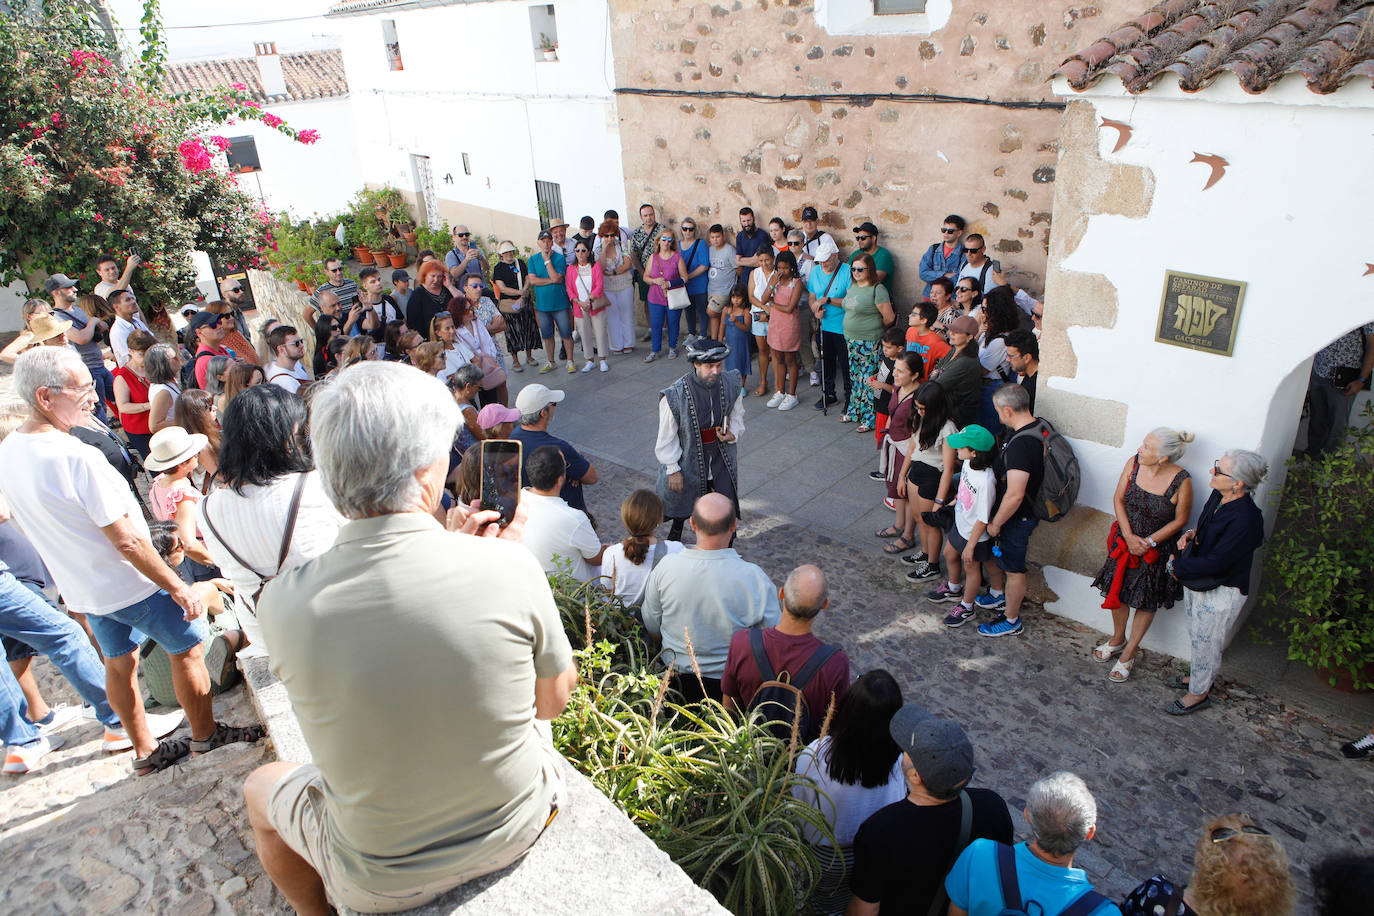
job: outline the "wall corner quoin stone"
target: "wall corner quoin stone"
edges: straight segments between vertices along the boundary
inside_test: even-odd
[[[1042,524],[1037,527],[1028,549],[1028,559],[1042,566],[1052,566],[1093,578],[1102,565],[1105,554],[1106,537],[1114,518],[1107,513],[1081,504],[1075,506],[1065,517],[1053,524]]]
[[[1071,438],[1089,441],[1116,448],[1123,447],[1128,406],[1122,402],[1065,391],[1043,385],[1038,388],[1036,400],[1037,413],[1049,420],[1061,434]]]

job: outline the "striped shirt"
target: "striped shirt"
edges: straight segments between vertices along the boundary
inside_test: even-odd
[[[359,289],[357,283],[351,279],[345,279],[337,284],[326,282],[316,289],[310,300],[311,306],[318,306],[318,298],[322,291],[332,291],[338,296],[342,310],[346,312],[358,298]]]

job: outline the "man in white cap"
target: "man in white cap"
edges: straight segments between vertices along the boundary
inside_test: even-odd
[[[838,248],[832,240],[822,239],[817,246],[815,267],[810,272],[807,282],[812,312],[820,322],[820,335],[822,396],[814,405],[816,409],[825,409],[840,402],[836,393],[836,378],[842,382],[845,395],[844,403],[848,403],[851,387],[847,350],[843,332],[844,312],[842,302],[852,282],[849,265],[842,262]]]
[[[684,525],[699,497],[712,492],[723,494],[733,504],[735,517],[739,518],[737,440],[744,430],[743,382],[738,370],[723,371],[723,361],[731,350],[725,343],[701,336],[687,339],[684,348],[692,369],[660,393],[658,435],[654,451],[660,466],[656,490],[664,505],[665,517],[673,521],[668,539],[681,541]]]
[[[517,396],[515,406],[520,415],[519,426],[512,432],[512,438],[522,443],[523,462],[527,464],[533,452],[544,445],[556,445],[562,453],[566,462],[566,478],[559,495],[569,506],[585,512],[586,506],[583,486],[596,484],[599,479],[596,469],[572,444],[548,432],[557,406],[566,396],[563,390],[552,390],[538,382],[524,387]]]

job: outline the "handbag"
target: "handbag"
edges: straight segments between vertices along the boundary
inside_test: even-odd
[[[507,373],[495,356],[480,348],[476,340],[462,335],[461,330],[459,334],[467,346],[475,353],[478,367],[482,369],[484,374],[479,384],[482,390],[491,390],[499,387],[507,381]]]
[[[685,285],[676,287],[670,287],[666,292],[667,303],[670,310],[678,311],[690,307],[690,297],[686,290]]]

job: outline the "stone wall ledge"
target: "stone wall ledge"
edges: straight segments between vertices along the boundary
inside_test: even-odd
[[[409,912],[423,916],[505,914],[526,912],[624,914],[631,916],[647,913],[702,916],[726,913],[711,894],[694,884],[686,874],[580,773],[565,761],[561,764],[570,802],[526,856],[512,866],[462,885],[433,903]],[[311,759],[283,686],[270,672],[268,657],[240,659],[252,701],[273,742],[278,759],[305,762]]]

